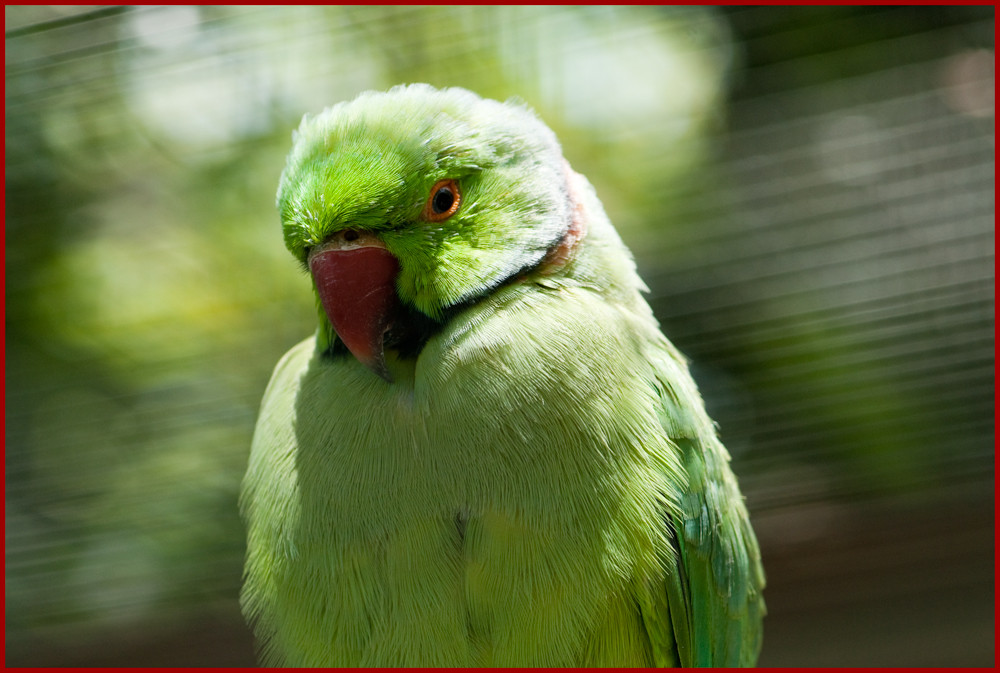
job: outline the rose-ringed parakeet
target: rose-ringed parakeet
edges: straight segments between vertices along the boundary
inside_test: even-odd
[[[277,199],[286,246],[312,277],[320,328],[280,360],[264,396],[240,499],[248,533],[242,607],[256,631],[263,663],[293,666],[753,666],[761,644],[764,578],[757,544],[734,475],[682,355],[666,340],[641,294],[646,288],[588,181],[570,168],[553,133],[525,106],[482,99],[467,90],[414,85],[367,93],[302,121],[280,181]]]

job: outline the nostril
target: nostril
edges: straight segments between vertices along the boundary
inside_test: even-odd
[[[349,230],[351,229],[343,231],[343,239],[348,242],[355,241],[359,238],[359,233],[355,230]]]

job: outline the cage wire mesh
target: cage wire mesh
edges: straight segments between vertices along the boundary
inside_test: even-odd
[[[283,352],[315,328],[308,283],[282,246],[272,202],[291,131],[302,117],[360,92],[408,81],[466,86],[487,97],[524,99],[557,131],[571,164],[590,178],[636,258],[665,333],[685,352],[734,462],[762,545],[769,580],[762,665],[989,665],[993,660],[994,161],[994,11],[992,7],[746,8],[666,7],[6,7],[6,461],[6,656],[8,665],[233,665],[253,663],[253,649],[236,604],[244,544],[235,502],[256,411],[269,372]]]

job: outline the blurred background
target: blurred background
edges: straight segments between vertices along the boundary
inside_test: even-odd
[[[590,178],[637,260],[665,332],[693,361],[694,374],[731,453],[761,544],[769,580],[762,666],[991,666],[994,653],[994,8],[984,7],[84,7],[6,6],[5,10],[6,366],[5,616],[7,665],[253,665],[253,645],[237,608],[244,538],[235,502],[258,405],[271,370],[283,352],[315,329],[309,281],[283,247],[273,200],[292,131],[302,117],[368,89],[415,81],[468,87],[487,97],[525,99],[557,133],[573,166]]]

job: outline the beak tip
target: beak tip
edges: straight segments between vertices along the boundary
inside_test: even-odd
[[[372,372],[388,383],[393,383],[394,379],[386,364],[383,352],[379,348],[376,352],[366,356],[355,354],[355,359]]]
[[[390,384],[394,382],[393,376],[386,366],[383,359],[381,358],[374,364],[370,366],[371,370],[386,382]]]

